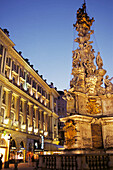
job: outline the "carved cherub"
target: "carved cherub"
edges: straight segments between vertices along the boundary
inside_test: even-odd
[[[105,79],[102,80],[104,80],[106,92],[111,92],[113,89],[113,83],[112,85],[111,81],[113,78],[113,76],[110,80],[109,77],[110,76],[106,75]]]
[[[96,63],[98,67],[98,69],[102,69],[103,63],[103,61],[100,55],[100,53],[99,51],[96,57]]]
[[[69,100],[73,99],[72,94],[71,96],[70,92],[68,92],[65,88],[64,93],[63,99],[65,100]]]
[[[78,66],[80,58],[80,54],[79,53],[75,53],[73,57],[73,66]]]

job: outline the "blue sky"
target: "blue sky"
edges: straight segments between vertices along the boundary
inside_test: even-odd
[[[77,36],[77,32],[73,30],[73,25],[76,21],[76,12],[83,4],[84,0],[1,0],[0,5],[1,3],[0,16],[1,16],[0,23],[0,28],[7,28],[10,33],[10,38],[16,45],[15,47],[17,51],[22,51],[23,58],[28,58],[31,64],[33,64],[35,69],[39,70],[39,74],[43,75],[44,79],[47,79],[48,84],[52,81],[59,91],[60,90],[69,89],[70,85],[72,64],[72,50],[77,48],[77,43],[73,43],[75,39],[73,38]],[[94,35],[92,35],[92,40],[95,42],[92,44],[95,51],[95,57],[99,50],[104,64],[103,68],[107,70],[107,74],[111,77],[113,76],[113,0],[86,0],[87,12],[90,17],[94,17],[95,21],[93,24],[92,29],[94,29]]]

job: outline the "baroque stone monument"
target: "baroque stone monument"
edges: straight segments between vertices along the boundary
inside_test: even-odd
[[[67,100],[67,116],[59,120],[65,123],[64,129],[65,137],[65,149],[62,154],[46,155],[41,155],[39,161],[39,167],[43,167],[47,169],[66,170],[87,170],[91,169],[104,170],[113,169],[113,154],[112,150],[113,146],[113,85],[111,82],[112,78],[107,75],[105,77],[106,71],[103,67],[103,62],[99,51],[97,54],[95,59],[95,52],[91,44],[93,43],[90,39],[90,35],[94,32],[91,28],[94,18],[90,19],[86,11],[86,5],[84,0],[83,6],[77,12],[77,19],[76,24],[73,25],[78,33],[78,37],[74,41],[78,43],[78,48],[73,51],[72,73],[73,77],[70,83],[70,90],[64,90],[64,99]]]
[[[106,71],[103,67],[103,62],[99,51],[96,56],[96,58],[94,54],[95,52],[92,46],[93,41],[90,41],[90,36],[95,32],[91,28],[95,18],[90,19],[86,11],[86,4],[84,3],[82,7],[77,10],[77,22],[73,25],[78,33],[78,37],[74,41],[78,43],[78,48],[71,53],[73,53],[72,72],[73,77],[70,83],[70,90],[64,90],[64,97],[67,101],[67,112],[68,116],[61,119],[61,121],[65,122],[64,130],[65,132],[65,149],[77,150],[78,148],[83,154],[87,150],[102,150],[100,149],[108,150],[113,147],[113,85],[111,81],[113,77],[111,79],[107,74],[105,77]]]

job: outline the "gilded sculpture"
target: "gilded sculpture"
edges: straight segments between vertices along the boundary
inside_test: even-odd
[[[97,102],[95,98],[89,98],[89,100],[87,104],[87,112],[91,114],[97,114],[101,113],[101,105],[98,103]]]
[[[74,124],[73,120],[68,120],[65,124],[64,128],[65,138],[65,144],[67,148],[68,149],[72,148],[72,147],[75,143],[75,139],[77,132],[76,128]]]

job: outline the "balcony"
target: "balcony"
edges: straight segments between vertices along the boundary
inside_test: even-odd
[[[21,127],[22,130],[26,130],[26,124],[22,124]]]
[[[37,134],[38,132],[38,128],[34,128],[34,133]]]
[[[31,133],[33,131],[33,127],[31,126],[28,127],[28,132]]]
[[[19,123],[19,121],[14,121],[13,125],[16,127],[18,127]]]

